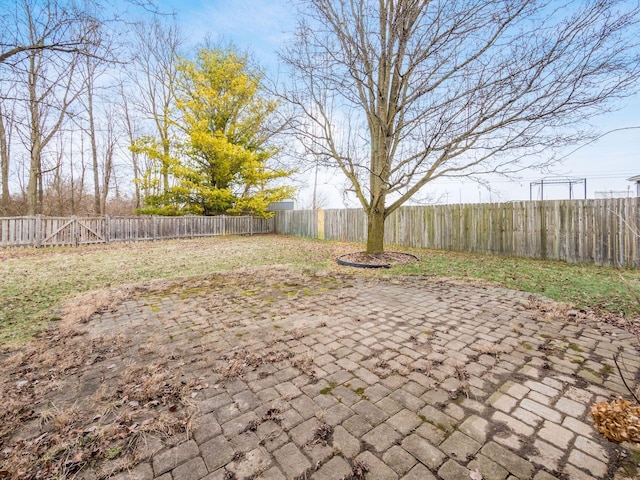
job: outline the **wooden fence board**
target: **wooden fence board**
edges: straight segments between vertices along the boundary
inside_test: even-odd
[[[63,246],[99,243],[148,241],[181,238],[188,238],[223,235],[256,234],[272,233],[274,228],[274,218],[268,219],[247,216],[241,217],[222,216],[214,217],[51,217],[36,216],[32,217],[8,217],[0,218],[0,245],[4,248],[34,246]]]
[[[620,198],[615,199],[544,201],[519,201],[495,204],[469,204],[401,207],[388,217],[385,224],[385,245],[395,245],[567,261],[574,263],[587,263],[634,268],[640,268],[640,198]],[[361,209],[324,210],[324,239],[365,243],[367,232],[367,218]],[[274,226],[275,232],[307,237],[317,238],[317,211],[277,211]]]

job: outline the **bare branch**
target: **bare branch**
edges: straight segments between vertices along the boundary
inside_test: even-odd
[[[280,93],[305,117],[292,128],[311,156],[328,159],[347,176],[371,223],[375,215],[385,217],[438,177],[491,173],[507,174],[527,167],[542,167],[556,160],[552,152],[560,147],[590,140],[595,134],[583,128],[588,120],[610,108],[610,101],[635,93],[640,75],[638,32],[639,6],[619,0],[554,2],[543,0],[475,0],[464,2],[435,2],[427,0],[303,0],[296,38],[281,57],[290,68],[293,86],[284,87]],[[382,250],[382,232],[375,232],[376,247],[369,242],[368,250]],[[532,160],[536,154],[548,152],[547,161]]]

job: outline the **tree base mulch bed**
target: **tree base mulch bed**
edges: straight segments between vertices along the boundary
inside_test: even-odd
[[[414,255],[408,253],[388,251],[378,254],[368,254],[364,252],[359,252],[344,254],[337,257],[337,263],[341,265],[362,268],[389,268],[395,265],[402,265],[417,262],[418,258]]]

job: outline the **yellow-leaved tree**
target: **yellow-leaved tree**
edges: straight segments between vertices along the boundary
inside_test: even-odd
[[[163,164],[168,165],[172,184],[164,191],[155,189],[152,181],[142,182],[147,195],[142,213],[172,215],[195,214],[209,215],[224,214],[250,214],[266,216],[268,204],[294,196],[293,186],[273,186],[274,181],[289,176],[292,172],[285,169],[269,165],[279,151],[271,142],[272,132],[267,126],[277,106],[276,102],[267,98],[261,87],[261,73],[249,65],[248,58],[231,50],[213,49],[201,49],[195,61],[183,60],[179,62],[176,98],[176,124],[185,135],[177,151],[179,157]],[[153,161],[152,142],[145,142],[145,154]]]

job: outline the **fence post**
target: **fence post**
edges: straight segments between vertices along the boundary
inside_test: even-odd
[[[317,238],[321,240],[325,240],[325,231],[324,233],[325,225],[325,211],[321,209],[319,209],[315,212],[317,212]]]
[[[43,237],[42,230],[43,232],[42,217],[39,213],[35,218],[35,238],[36,248],[40,248],[42,245]]]
[[[156,234],[157,226],[157,216],[153,215],[155,216],[152,216],[152,240],[155,241],[156,241],[157,233]]]
[[[72,227],[71,229],[73,242],[75,247],[79,246],[79,241],[77,229],[77,218],[76,216],[72,216],[72,221],[71,225]]]
[[[110,217],[106,214],[104,218],[105,220],[105,233],[104,237],[105,241],[106,244],[110,243]]]

